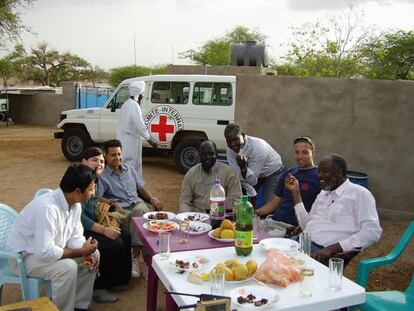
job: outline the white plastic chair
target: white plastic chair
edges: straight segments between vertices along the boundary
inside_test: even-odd
[[[0,203],[0,306],[1,304],[1,298],[3,285],[8,284],[20,284],[22,292],[22,296],[23,300],[30,300],[39,298],[41,289],[44,285],[48,286],[48,290],[47,294],[51,299],[51,282],[40,278],[27,277],[25,268],[21,254],[8,251],[6,250],[8,235],[15,220],[18,214],[14,209],[4,204]],[[17,261],[17,268],[19,272],[19,276],[16,276],[9,268],[8,261],[9,259]]]
[[[51,192],[54,190],[47,188],[42,188],[37,191],[36,192],[34,196],[34,198],[38,198],[37,197],[49,192]]]

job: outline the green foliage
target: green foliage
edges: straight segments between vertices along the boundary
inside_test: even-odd
[[[19,34],[22,30],[28,30],[28,28],[23,25],[22,22],[21,16],[18,10],[26,5],[30,5],[35,0],[0,0],[0,45],[4,46],[5,39],[17,41]]]
[[[361,63],[363,56],[361,47],[371,39],[370,31],[360,27],[361,13],[355,12],[351,6],[349,10],[345,15],[338,15],[329,17],[325,20],[314,23],[307,23],[299,27],[292,28],[294,40],[289,43],[289,52],[283,57],[285,64],[277,64],[273,66],[280,73],[301,76],[330,77],[340,77],[344,78],[355,77],[360,77],[363,70]]]
[[[365,55],[364,61],[365,69],[364,76],[373,79],[393,79],[414,80],[414,31],[408,31],[398,30],[393,32],[387,32],[378,37],[373,39],[370,43],[362,47],[362,50]]]
[[[72,81],[81,79],[82,75],[87,69],[90,66],[88,62],[79,56],[69,53],[60,54],[57,50],[49,48],[47,43],[41,43],[36,47],[31,49],[31,53],[26,60],[26,68],[25,76],[26,80],[31,80],[35,82],[38,82],[45,86],[60,86],[63,81]]]
[[[26,53],[22,45],[18,43],[10,53],[0,59],[0,74],[3,80],[3,86],[6,87],[9,85],[8,81],[10,78],[19,76],[23,72],[24,68],[24,58]]]
[[[250,30],[246,27],[242,26],[237,26],[233,31],[228,32],[222,37],[209,40],[197,50],[191,49],[179,54],[180,57],[189,59],[197,64],[204,65],[208,64],[213,66],[228,65],[230,61],[231,44],[252,40],[264,43],[266,38],[266,36],[261,33],[256,29]]]
[[[108,76],[107,72],[103,69],[98,66],[94,66],[90,65],[84,71],[82,75],[82,80],[85,80],[92,81],[93,85],[94,88],[97,82],[107,78]]]
[[[119,85],[122,81],[129,78],[159,74],[163,74],[167,73],[167,66],[158,66],[152,67],[136,66],[132,65],[128,66],[119,67],[111,69],[109,74],[108,81],[111,86],[115,87]]]

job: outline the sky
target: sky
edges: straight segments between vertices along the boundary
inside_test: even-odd
[[[197,49],[208,40],[220,37],[237,26],[242,25],[251,29],[255,28],[265,35],[272,55],[276,59],[287,51],[287,44],[292,37],[290,27],[325,18],[329,14],[343,14],[349,9],[349,1],[345,0],[68,0],[37,0],[29,9],[21,11],[24,25],[31,27],[33,33],[22,33],[23,46],[28,50],[40,42],[47,42],[50,47],[62,52],[71,52],[85,59],[90,63],[106,69],[134,64],[148,66],[164,64],[186,64],[190,62],[179,57],[179,53],[191,49]],[[414,0],[352,0],[354,8],[364,11],[363,25],[373,26],[378,30],[397,29],[414,30]]]

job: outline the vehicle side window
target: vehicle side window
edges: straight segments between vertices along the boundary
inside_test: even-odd
[[[186,104],[188,101],[190,86],[188,82],[154,82],[152,89],[151,96],[151,102],[154,103],[182,104]]]
[[[107,107],[108,109],[112,109],[110,108],[115,107],[116,109],[120,109],[125,101],[130,97],[130,92],[129,94],[128,86],[122,86],[114,96],[111,101],[111,102]]]
[[[208,105],[227,106],[232,105],[232,89],[230,83],[221,83],[199,82],[194,84],[193,104],[200,105]]]

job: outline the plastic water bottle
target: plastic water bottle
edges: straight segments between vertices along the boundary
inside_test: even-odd
[[[253,217],[253,208],[252,204],[248,200],[248,196],[244,195],[241,202],[237,204],[236,209],[236,223],[235,244],[235,248],[237,256],[248,256],[251,254],[253,247],[253,225],[252,221]]]
[[[225,191],[223,187],[221,186],[220,181],[221,180],[217,179],[216,178],[215,183],[210,192],[210,220],[212,228],[214,229],[220,226],[225,217]]]

